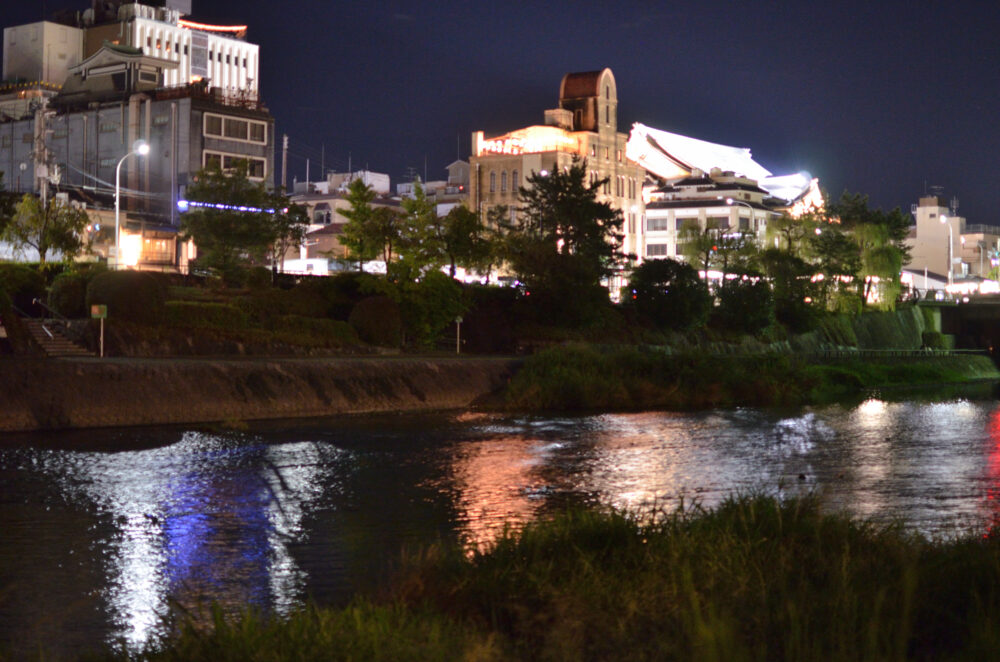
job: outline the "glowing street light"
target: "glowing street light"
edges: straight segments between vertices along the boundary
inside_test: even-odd
[[[133,143],[131,151],[125,154],[118,162],[116,166],[115,185],[115,269],[118,269],[121,262],[120,249],[120,171],[123,163],[129,156],[134,155],[144,156],[148,154],[150,150],[149,144],[142,139],[138,139]]]
[[[940,215],[940,222],[947,225],[949,233],[948,252],[948,282],[949,286],[953,284],[953,230],[952,225],[949,221],[949,217],[945,215]]]

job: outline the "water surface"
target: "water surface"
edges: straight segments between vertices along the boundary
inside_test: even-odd
[[[0,649],[20,655],[42,647],[60,657],[118,640],[137,647],[161,633],[172,609],[195,611],[212,602],[232,611],[250,604],[268,612],[287,613],[309,598],[336,605],[384,580],[401,551],[442,540],[487,545],[506,526],[516,526],[576,502],[627,508],[674,507],[683,500],[712,506],[733,492],[760,491],[783,496],[818,490],[828,507],[881,521],[898,520],[932,537],[985,531],[997,515],[995,499],[1000,488],[1000,408],[995,401],[956,399],[940,403],[868,401],[855,406],[835,405],[786,411],[743,409],[687,413],[640,413],[580,417],[396,416],[272,424],[244,432],[210,432],[180,428],[112,430],[7,437],[0,444]]]

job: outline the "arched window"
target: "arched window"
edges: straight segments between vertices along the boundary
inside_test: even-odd
[[[491,193],[496,191],[496,173],[491,171],[490,176],[490,187],[489,189]]]
[[[507,190],[507,171],[503,171],[501,174],[501,192],[506,194]]]
[[[610,86],[606,84],[605,89],[605,97],[608,101],[610,98]]]
[[[511,188],[513,192],[517,191],[519,187],[519,173],[517,169],[512,170],[511,184]]]

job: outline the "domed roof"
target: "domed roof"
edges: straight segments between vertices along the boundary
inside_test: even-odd
[[[610,78],[610,84],[615,87],[614,77],[609,67],[599,71],[582,72],[565,74],[560,89],[560,99],[595,97],[601,96],[601,81],[606,76]]]

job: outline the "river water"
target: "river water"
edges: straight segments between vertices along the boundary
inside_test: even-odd
[[[612,414],[582,417],[392,416],[271,424],[240,432],[212,432],[181,428],[109,430],[4,437],[0,442],[0,654],[25,655],[43,649],[57,658],[118,641],[138,647],[161,633],[172,608],[194,611],[213,603],[231,611],[249,604],[271,613],[287,613],[309,599],[337,605],[382,580],[402,551],[444,540],[486,545],[501,531],[581,501],[635,510],[651,505],[672,509],[682,501],[710,506],[734,492],[761,491],[781,496],[817,491],[829,508],[880,521],[898,520],[932,537],[985,532],[998,514],[995,498],[1000,490],[1000,404],[994,399],[955,398],[940,402],[870,400],[858,403],[787,410],[738,409],[687,413]]]

